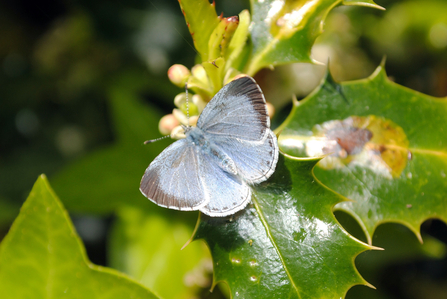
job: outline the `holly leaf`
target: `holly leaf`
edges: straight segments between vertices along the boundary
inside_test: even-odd
[[[250,27],[251,39],[253,45],[251,59],[248,63],[244,72],[252,76],[261,68],[297,62],[312,62],[310,55],[311,48],[316,38],[322,33],[324,20],[329,12],[336,6],[341,4],[350,5],[360,5],[383,9],[370,0],[366,1],[349,1],[332,0],[310,1],[283,1],[267,0],[263,1],[255,0],[251,0],[252,22]]]
[[[87,258],[84,248],[66,212],[50,187],[44,175],[41,175],[38,179],[9,232],[0,245],[0,297],[4,299],[39,298],[157,298],[151,292],[122,274],[114,270],[92,264]]]
[[[301,156],[328,155],[315,167],[315,175],[326,186],[352,200],[338,204],[336,208],[351,214],[360,224],[366,234],[369,244],[377,226],[385,222],[398,222],[407,226],[421,239],[419,228],[422,222],[429,218],[438,218],[447,222],[447,176],[447,119],[445,115],[447,108],[447,98],[434,98],[395,84],[388,79],[382,65],[369,78],[340,84],[335,83],[329,75],[319,88],[305,100],[295,103],[292,113],[281,128],[282,132],[279,142],[283,150],[288,153]]]
[[[233,298],[342,298],[351,286],[358,284],[368,285],[355,269],[353,261],[359,253],[372,248],[350,236],[337,222],[331,210],[335,204],[343,199],[321,185],[312,174],[312,169],[319,159],[300,159],[281,154],[274,174],[269,180],[255,187],[252,199],[253,205],[229,218],[212,218],[201,215],[194,238],[206,240],[213,257],[214,267],[214,283],[223,282],[228,283]]]

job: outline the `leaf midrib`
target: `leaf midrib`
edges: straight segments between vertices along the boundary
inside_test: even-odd
[[[267,222],[261,209],[257,200],[256,196],[252,197],[255,208],[257,211],[260,219],[265,229],[267,235],[272,244],[276,251],[280,259],[284,269],[290,281],[298,296],[298,298],[301,298],[300,293],[287,267],[284,259],[276,243],[270,230]]]

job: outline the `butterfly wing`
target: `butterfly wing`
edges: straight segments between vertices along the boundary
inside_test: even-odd
[[[210,201],[204,206],[199,209],[202,212],[207,215],[214,217],[223,217],[233,214],[242,209],[250,202],[251,196],[251,188],[239,177],[226,172],[219,167],[210,157],[206,160],[211,163],[202,163],[201,170],[205,178],[204,181],[207,189],[210,195]]]
[[[185,139],[174,142],[158,156],[154,160],[146,170],[140,185],[140,191],[149,199],[160,206],[180,210],[196,210],[209,202],[209,195],[205,190],[202,181],[202,175],[199,170],[202,162],[196,147]]]
[[[238,174],[243,180],[249,184],[254,184],[262,182],[268,179],[274,172],[278,159],[279,150],[278,148],[276,135],[268,128],[268,134],[266,138],[260,142],[243,141],[228,137],[223,137],[215,138],[215,144],[225,152],[233,161],[237,169]]]
[[[253,141],[259,141],[264,139],[270,126],[270,121],[267,112],[266,103],[262,92],[252,77],[245,76],[235,80],[224,86],[213,98],[207,105],[202,112],[198,120],[197,125],[206,135],[225,136],[231,136],[240,140]]]

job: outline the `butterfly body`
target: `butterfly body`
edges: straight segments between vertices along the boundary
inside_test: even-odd
[[[213,160],[225,171],[232,174],[237,175],[237,170],[234,161],[218,146],[211,140],[207,140],[206,136],[200,128],[196,127],[188,127],[188,130],[185,130],[186,139],[191,143],[197,147],[197,150],[201,152],[201,154],[208,156],[209,158]]]
[[[243,77],[229,83],[221,89],[205,108],[199,118],[196,127],[184,127],[186,138],[175,142],[163,151],[148,167],[141,181],[140,190],[148,199],[163,207],[181,210],[199,210],[210,216],[221,217],[231,215],[244,208],[251,199],[251,185],[259,183],[269,178],[275,169],[278,158],[278,148],[275,134],[270,129],[270,123],[264,98],[259,87],[251,77]]]

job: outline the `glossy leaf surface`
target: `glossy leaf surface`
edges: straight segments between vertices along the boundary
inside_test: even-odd
[[[300,103],[296,103],[291,114],[283,127],[280,142],[282,150],[295,155],[306,156],[317,154],[329,155],[315,167],[315,175],[323,184],[354,201],[339,203],[336,208],[347,212],[357,219],[364,230],[370,244],[372,235],[378,224],[391,221],[406,224],[420,239],[419,226],[427,218],[437,218],[447,221],[447,133],[447,100],[443,98],[433,98],[408,89],[389,81],[383,67],[379,67],[373,75],[367,79],[337,84],[329,76],[319,89]]]
[[[51,189],[43,174],[37,181],[14,224],[0,246],[0,298],[5,299],[38,298],[38,299],[53,298],[157,298],[151,292],[122,274],[114,270],[94,265],[87,259],[84,248],[66,212]]]
[[[310,55],[311,48],[316,38],[322,33],[324,20],[329,12],[336,6],[340,4],[371,6],[369,7],[382,8],[371,1],[351,1],[329,0],[307,1],[285,1],[269,0],[263,1],[255,0],[251,0],[252,16],[252,23],[250,27],[251,38],[253,46],[251,59],[246,68],[246,74],[253,75],[261,68],[289,63],[300,62],[312,62]]]
[[[340,227],[331,211],[332,207],[342,199],[334,193],[321,186],[312,174],[312,169],[319,159],[298,159],[281,155],[274,176],[254,189],[253,205],[230,218],[210,218],[202,215],[196,231],[195,239],[205,239],[210,249],[214,260],[215,282],[224,281],[229,285],[233,298],[342,298],[351,286],[366,283],[357,272],[353,263],[355,256],[369,247],[352,237]]]

